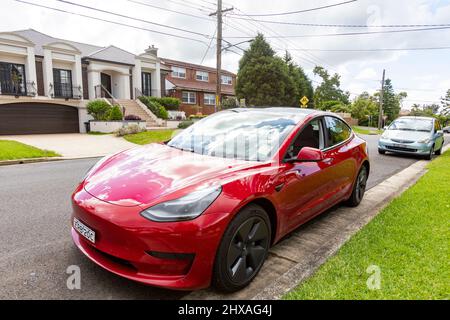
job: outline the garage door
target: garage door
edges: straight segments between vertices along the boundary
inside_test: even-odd
[[[37,103],[14,103],[8,104],[0,105],[0,135],[27,134],[71,133],[79,133],[78,109],[74,107],[60,105]]]

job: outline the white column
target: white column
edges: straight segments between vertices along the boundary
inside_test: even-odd
[[[152,80],[151,78],[152,84],[152,90],[156,97],[160,97],[162,96],[161,89],[161,78],[160,63],[158,60],[156,63],[156,70],[152,72]]]
[[[32,47],[28,47],[27,50],[27,55],[25,71],[26,80],[31,83],[34,83],[34,86],[36,90],[36,95],[37,93],[37,78],[36,74],[35,55],[34,48]]]
[[[50,89],[53,84],[53,70],[52,53],[49,49],[44,49],[43,69],[44,89],[44,95],[50,97],[53,92],[54,91]]]
[[[82,92],[83,87],[82,70],[81,57],[80,55],[76,55],[75,57],[75,61],[73,73],[73,79],[72,79],[74,88],[75,87],[80,87]]]
[[[95,86],[100,85],[101,82],[100,73],[99,71],[91,70],[88,69],[88,81],[89,99],[91,100],[96,99],[95,94]]]
[[[122,87],[124,91],[123,95],[123,99],[131,99],[133,98],[129,95],[131,94],[130,89],[130,75],[128,74],[124,75],[121,75],[122,83]]]
[[[137,59],[135,61],[135,65],[133,68],[132,74],[133,80],[133,95],[135,95],[135,88],[140,89],[138,90],[142,91],[142,65],[141,60]]]
[[[116,99],[130,99],[130,78],[129,74],[119,73],[115,73],[112,78],[113,84],[113,91],[112,93]]]

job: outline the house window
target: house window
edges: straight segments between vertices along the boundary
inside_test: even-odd
[[[26,88],[25,65],[0,62],[0,94],[26,95]]]
[[[172,77],[177,78],[181,78],[185,79],[186,77],[186,69],[184,68],[176,67],[172,67]]]
[[[203,81],[208,82],[209,80],[209,76],[208,72],[197,71],[196,74],[196,79],[199,81]]]
[[[221,83],[225,85],[232,85],[232,77],[227,75],[222,75],[221,78]]]
[[[204,96],[204,104],[207,105],[215,105],[215,95],[213,94],[209,94],[205,93]]]
[[[196,93],[194,92],[183,91],[182,94],[182,102],[186,104],[196,104]]]
[[[53,69],[54,85],[54,97],[63,98],[72,98],[73,96],[72,77],[72,71],[70,70],[58,69]]]

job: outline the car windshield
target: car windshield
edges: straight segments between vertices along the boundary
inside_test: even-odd
[[[404,119],[398,119],[396,120],[389,126],[388,130],[394,130],[411,131],[430,132],[433,128],[433,121],[430,119],[420,119],[406,118],[402,118]]]
[[[198,122],[188,128],[171,140],[168,144],[171,147],[204,155],[250,161],[266,161],[270,159],[279,148],[281,144],[294,127],[304,118],[306,114],[298,113],[278,112],[261,109],[257,111],[225,111],[217,113]]]

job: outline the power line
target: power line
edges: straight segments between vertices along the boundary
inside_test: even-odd
[[[202,59],[200,63],[200,64],[204,64],[203,63],[208,53],[211,48],[213,41],[217,33],[217,28],[215,28],[215,30],[211,39],[208,46]]]
[[[313,55],[309,53],[305,53],[308,55],[312,57],[312,59],[315,59],[316,61],[312,60],[309,58],[302,57],[295,55],[298,59],[305,61],[310,64],[314,66],[318,65],[319,64],[324,64],[317,58]],[[269,32],[278,36],[282,36],[281,35],[272,29],[257,22],[253,17],[249,16],[249,17],[253,22],[252,23],[248,22],[249,23],[253,26],[257,28],[259,28],[256,24],[261,25],[259,26],[265,29],[270,31]],[[293,43],[288,40],[288,42],[277,37],[273,37],[287,47],[289,42],[290,43],[292,44]],[[242,14],[244,15],[247,14],[238,8],[234,8],[238,11]],[[326,62],[325,65],[329,66]]]
[[[82,17],[100,21],[109,23],[122,26],[146,31],[159,34],[187,40],[198,42],[206,45],[208,44],[204,41],[197,39],[179,35],[177,35],[161,31],[154,30],[142,27],[135,26],[124,23],[119,22],[91,16],[83,14],[73,12],[57,8],[47,6],[39,4],[29,2],[22,0],[14,0],[14,1],[25,4],[29,5],[43,8],[72,15],[74,15]]]
[[[101,9],[88,6],[64,0],[56,0],[56,1],[74,6],[81,7],[87,9],[112,15],[120,17],[150,24],[170,29],[188,33],[197,35],[202,36],[208,39],[209,39],[209,35],[193,31],[187,30],[182,28],[174,27],[150,21],[129,16]]]
[[[187,7],[198,10],[203,12],[208,13],[213,9],[210,8],[202,9],[203,6],[199,6],[198,4],[194,4],[193,6],[192,2],[187,1],[183,1],[167,0],[166,1],[176,4],[180,6]]]
[[[450,24],[445,23],[439,24],[394,24],[378,25],[356,24],[327,24],[305,23],[294,22],[282,21],[277,21],[267,20],[255,19],[253,20],[263,23],[271,24],[288,25],[298,26],[315,27],[320,27],[343,28],[410,28],[433,27],[441,27],[450,26]],[[241,20],[252,20],[248,18],[237,16],[233,16],[230,18]]]
[[[320,34],[298,35],[291,35],[276,37],[266,37],[269,38],[287,38],[285,39],[294,38],[300,38],[317,37],[321,37],[344,36],[365,35],[374,34],[397,33],[411,32],[428,31],[446,30],[450,29],[450,26],[448,27],[425,28],[415,29],[390,30],[381,31],[365,32],[336,33],[328,34]],[[230,38],[236,38],[234,39],[242,38],[246,38],[244,37],[227,37]]]
[[[297,51],[295,50],[308,51],[329,52],[367,52],[388,51],[418,51],[439,50],[446,50],[450,49],[450,45],[446,47],[433,47],[411,48],[385,48],[363,49],[321,49],[317,48],[313,49],[312,48],[298,49],[289,49],[287,50],[292,50]]]
[[[244,14],[245,16],[254,17],[276,16],[280,16],[296,14],[320,10],[352,3],[358,1],[356,0],[351,0],[343,2],[323,6],[307,9],[294,11],[278,13],[262,14]],[[242,16],[242,14],[232,14],[238,16]]]
[[[214,20],[209,18],[184,12],[166,8],[143,2],[134,0],[125,0],[129,2],[130,2],[144,6],[153,8],[161,10],[179,14],[183,15],[200,19],[208,21],[214,21]]]

